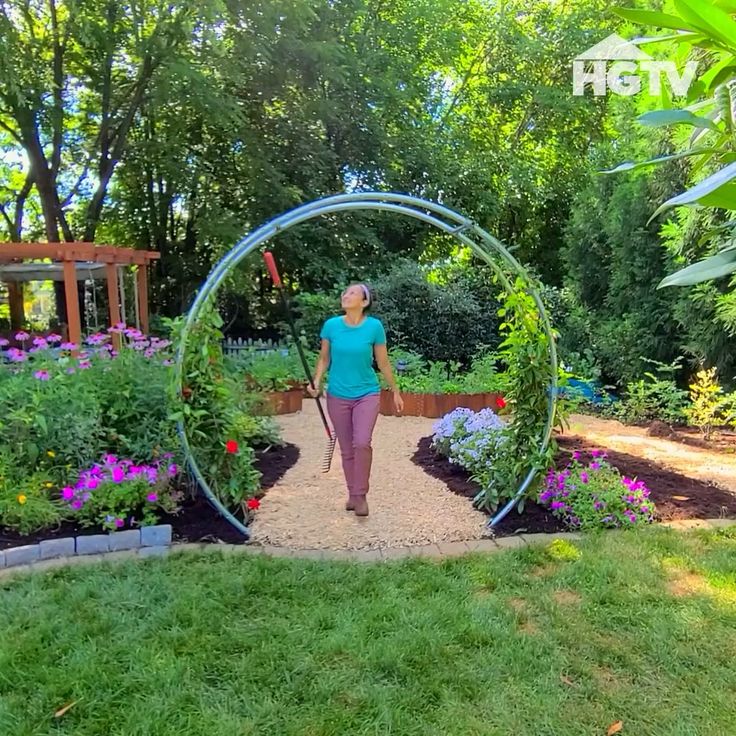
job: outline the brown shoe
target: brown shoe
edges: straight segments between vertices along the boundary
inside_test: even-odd
[[[367,501],[365,496],[361,496],[354,499],[354,511],[356,516],[364,517],[369,515],[369,511]]]
[[[347,502],[346,500],[345,509],[347,511],[354,511],[355,509],[355,497],[351,496],[349,496]]]

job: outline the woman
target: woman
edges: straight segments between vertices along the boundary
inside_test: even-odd
[[[328,412],[338,440],[348,492],[348,497],[345,508],[359,516],[368,516],[367,497],[372,458],[372,435],[379,412],[380,386],[372,364],[373,357],[392,391],[394,404],[397,412],[403,411],[403,402],[394,378],[387,352],[385,330],[380,320],[366,314],[372,303],[371,291],[364,283],[351,284],[341,295],[341,304],[345,314],[327,319],[320,330],[321,348],[315,371],[314,386],[307,389],[314,398],[320,395],[322,375],[329,369],[329,380],[326,398]]]

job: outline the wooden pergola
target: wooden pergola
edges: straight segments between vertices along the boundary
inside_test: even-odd
[[[139,317],[142,331],[147,334],[149,327],[148,298],[148,267],[151,262],[160,258],[160,253],[153,251],[144,251],[121,247],[82,242],[56,243],[24,243],[6,242],[0,244],[0,264],[10,264],[46,260],[62,264],[68,331],[68,339],[74,343],[81,344],[82,332],[77,287],[78,277],[77,264],[104,264],[106,274],[110,327],[121,322],[118,275],[118,266],[137,266],[136,277],[136,288]],[[11,314],[18,311],[18,299],[22,310],[22,293],[15,281],[7,280]]]

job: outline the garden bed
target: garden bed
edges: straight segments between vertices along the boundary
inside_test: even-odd
[[[645,482],[657,507],[657,521],[708,518],[736,518],[736,496],[714,485],[679,474],[660,465],[633,455],[607,450],[608,460],[621,471],[624,476],[634,477]],[[443,481],[451,492],[471,499],[480,491],[479,486],[468,478],[464,470],[433,450],[431,446],[431,436],[421,438],[411,460],[430,475]],[[522,516],[513,511],[495,528],[498,536],[507,536],[517,533],[543,533],[565,531],[566,527],[544,507],[529,500]],[[556,467],[561,470],[570,462],[572,453],[576,449],[584,453],[600,446],[576,438],[558,437],[560,451],[555,460]]]
[[[203,542],[239,544],[245,542],[243,536],[211,506],[199,490],[194,497],[188,496],[178,513],[160,516],[158,523],[172,525],[174,542]],[[298,448],[291,443],[282,447],[274,446],[266,450],[257,450],[255,467],[262,473],[261,490],[255,497],[261,498],[297,461],[300,453]],[[44,530],[25,536],[11,530],[0,528],[0,550],[18,546],[37,543],[43,540],[106,533],[103,529],[92,527],[81,527],[73,522],[65,522],[53,529]]]

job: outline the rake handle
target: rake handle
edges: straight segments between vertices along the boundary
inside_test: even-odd
[[[309,384],[313,388],[315,388],[310,370],[299,339],[283,283],[282,283],[272,252],[265,251],[263,257],[275,287],[278,289],[294,341],[306,376]],[[333,435],[321,404],[319,397],[316,397],[317,406],[328,438],[332,439]]]

